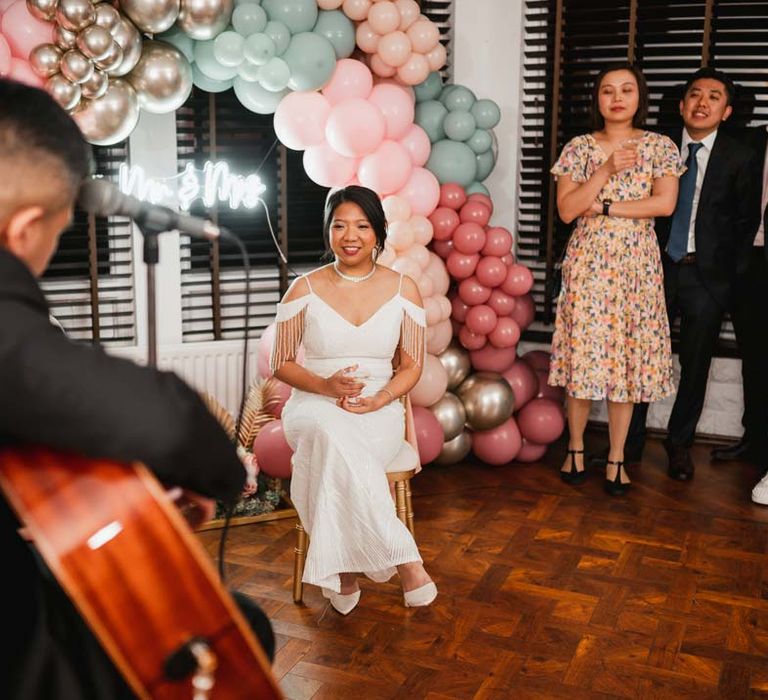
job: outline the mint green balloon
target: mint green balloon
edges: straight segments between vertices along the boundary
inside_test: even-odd
[[[465,187],[477,179],[477,157],[471,149],[464,143],[443,139],[434,144],[425,167],[433,173],[441,184],[456,182]]]
[[[352,21],[340,10],[320,10],[316,25],[312,31],[326,38],[333,46],[338,60],[349,57],[353,53],[356,42],[355,27]]]
[[[444,120],[443,125],[446,136],[451,139],[457,141],[466,141],[472,137],[476,130],[475,118],[469,112],[459,111],[454,111],[447,114]]]
[[[465,188],[466,194],[480,193],[485,195],[490,196],[490,191],[482,183],[475,181]]]
[[[259,81],[264,88],[273,92],[278,92],[284,90],[287,86],[291,76],[291,73],[287,63],[280,57],[274,57],[259,69]]]
[[[293,90],[302,91],[319,89],[330,80],[336,65],[336,55],[332,44],[325,38],[312,32],[302,32],[293,36],[289,45],[282,57],[289,67],[292,75],[287,86]]]
[[[215,55],[215,40],[195,41],[194,53],[195,63],[202,72],[209,78],[220,81],[230,80],[236,76],[238,71],[237,66],[223,66],[217,59]]]
[[[291,33],[286,25],[279,21],[269,21],[264,30],[265,34],[270,37],[275,44],[277,57],[282,55],[288,47],[291,39]]]
[[[308,32],[314,27],[318,17],[318,8],[316,0],[262,0],[262,6],[266,11],[270,20],[278,20],[285,24],[292,34]]]
[[[248,2],[238,5],[234,10],[232,16],[232,24],[236,32],[245,37],[265,31],[268,20],[265,10],[259,5],[253,2]]]
[[[491,129],[498,125],[501,115],[499,107],[493,100],[487,99],[480,99],[473,104],[470,110],[476,121],[479,128],[486,129]]]
[[[426,79],[426,80],[414,87],[416,102],[423,102],[429,100],[437,100],[439,97],[443,88],[442,78],[438,72],[431,72]]]
[[[490,132],[484,129],[477,129],[471,137],[466,142],[469,147],[477,154],[483,153],[491,148],[492,144],[492,137]]]
[[[246,38],[244,44],[244,56],[250,62],[258,66],[266,64],[276,53],[276,48],[274,43],[270,37],[263,33],[257,33]]]
[[[235,67],[239,66],[244,61],[244,38],[238,33],[234,31],[225,31],[220,34],[213,40],[214,44],[214,55],[216,59],[221,65]]]
[[[170,30],[156,36],[156,38],[172,45],[182,52],[186,58],[190,61],[190,63],[194,61],[194,49],[195,41],[175,25]]]
[[[240,77],[236,77],[234,81],[234,91],[239,101],[248,109],[259,114],[270,114],[274,113],[283,97],[290,91],[273,92],[265,89],[257,82],[249,82],[244,80]]]
[[[238,76],[248,82],[258,82],[260,78],[260,74],[262,67],[246,60],[238,67]]]
[[[495,158],[492,150],[489,150],[475,156],[477,163],[477,174],[475,179],[479,181],[485,180],[494,168],[495,164]]]
[[[234,0],[234,3],[235,7],[245,4],[255,4],[259,5],[261,4],[261,0]]]
[[[415,111],[415,123],[419,125],[427,134],[432,143],[439,141],[445,137],[445,132],[443,126],[444,119],[447,114],[447,110],[443,104],[435,100],[428,100],[416,104]]]
[[[465,111],[469,112],[472,106],[475,102],[476,98],[472,91],[465,87],[460,85],[452,85],[444,88],[439,100],[446,106],[449,111]]]
[[[233,83],[232,79],[221,81],[210,78],[201,71],[196,63],[192,65],[193,77],[193,84],[200,89],[206,92],[213,93],[218,93],[223,92],[232,87]]]

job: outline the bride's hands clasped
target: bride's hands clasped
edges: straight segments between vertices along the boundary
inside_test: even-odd
[[[337,405],[347,411],[358,414],[363,414],[379,410],[385,406],[388,402],[380,393],[370,397],[344,397],[337,400]]]
[[[339,370],[325,379],[328,395],[340,400],[344,398],[358,397],[366,385],[354,373],[357,369],[359,365],[354,365]]]

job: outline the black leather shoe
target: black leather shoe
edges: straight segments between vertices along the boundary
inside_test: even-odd
[[[668,474],[671,478],[682,481],[688,481],[692,480],[694,476],[695,468],[690,456],[689,448],[673,445],[666,441],[664,444],[669,459]]]
[[[614,479],[608,479],[607,476],[604,482],[604,489],[606,493],[612,496],[622,496],[630,489],[631,483],[621,483],[621,472],[625,462],[618,461],[606,460],[606,465],[617,465],[617,472]]]
[[[575,455],[580,454],[584,454],[584,450],[574,450],[568,449],[567,453],[571,458],[570,469],[567,471],[560,470],[561,479],[566,483],[573,485],[580,485],[584,483],[586,479],[586,473],[585,469],[578,471],[576,467]]]
[[[763,459],[764,455],[760,453],[759,447],[748,438],[742,438],[738,442],[723,446],[714,448],[711,452],[711,459],[718,461],[740,461],[740,460],[758,463]]]

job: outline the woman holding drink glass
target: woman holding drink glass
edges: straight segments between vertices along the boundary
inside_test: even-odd
[[[647,113],[648,91],[641,71],[632,64],[621,64],[601,70],[593,86],[592,110],[593,132],[574,138],[566,145],[551,171],[557,178],[557,204],[560,217],[566,224],[576,220],[562,267],[563,283],[558,305],[549,379],[550,385],[566,387],[569,431],[568,453],[560,474],[565,482],[577,485],[585,480],[583,435],[593,400],[607,400],[610,442],[604,489],[613,496],[623,494],[630,486],[624,467],[624,446],[634,403],[657,401],[673,392],[671,352],[660,255],[653,224],[656,216],[670,216],[676,205],[679,175],[684,171],[676,145],[667,137],[641,129]]]
[[[361,598],[357,578],[360,572],[377,581],[386,581],[397,571],[401,579],[406,607],[429,605],[438,591],[426,572],[412,535],[395,514],[385,468],[404,448],[413,451],[411,463],[418,463],[418,456],[404,440],[404,407],[398,399],[409,392],[421,375],[425,353],[426,317],[415,281],[375,263],[386,239],[386,217],[375,191],[351,185],[330,195],[326,204],[324,227],[326,246],[335,261],[296,280],[278,306],[276,341],[271,363],[275,376],[295,388],[281,415],[286,438],[294,452],[291,497],[310,540],[303,581],[320,586],[338,613],[349,614]],[[306,353],[303,365],[295,362],[300,344]]]

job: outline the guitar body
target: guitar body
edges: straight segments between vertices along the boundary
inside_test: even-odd
[[[177,681],[168,680],[163,667],[167,659],[194,638],[203,638],[217,659],[217,667],[210,696],[213,700],[278,699],[282,697],[271,674],[269,662],[233,600],[222,587],[210,559],[154,477],[141,465],[130,466],[106,460],[95,460],[40,448],[0,450],[0,486],[34,541],[40,553],[137,696],[157,700],[192,699],[192,673]]]

